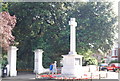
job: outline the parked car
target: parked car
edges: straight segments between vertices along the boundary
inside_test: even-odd
[[[120,63],[111,63],[110,65],[106,67],[106,70],[109,71],[114,71],[114,72],[118,70],[120,70]]]
[[[108,64],[107,63],[103,63],[99,65],[99,71],[105,71],[106,69],[107,66],[108,68]]]

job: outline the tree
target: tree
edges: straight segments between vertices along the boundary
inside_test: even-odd
[[[98,50],[100,50],[104,53],[105,53],[109,50],[110,50],[113,44],[114,36],[116,29],[117,26],[115,24],[117,20],[117,18],[113,11],[111,5],[112,7],[112,3],[104,2],[89,2],[84,4],[82,5],[84,6],[78,7],[79,3],[75,3],[78,5],[74,5],[77,7],[75,11],[74,11],[70,13],[69,11],[70,16],[73,17],[77,18],[77,22],[79,22],[76,31],[77,29],[77,49],[78,53],[83,55],[84,57],[88,56],[90,56],[86,58],[86,59],[90,57],[93,54],[100,51]],[[88,52],[90,51],[88,50],[92,50],[92,54]]]
[[[71,13],[70,17],[71,16],[79,19],[76,19],[78,23],[77,32],[77,39],[78,37],[77,41],[82,43],[80,44],[81,43],[77,43],[79,47],[80,46],[90,49],[88,48],[91,48],[92,47],[97,50],[100,49],[104,52],[105,52],[109,49],[110,49],[113,43],[114,35],[116,26],[115,25],[117,19],[116,16],[112,10],[111,5],[113,4],[106,2],[91,2],[87,3],[81,7],[78,7],[75,11],[71,12]]]
[[[56,40],[56,38],[58,42],[58,35],[60,31],[61,33],[61,27],[65,29],[66,29],[64,25],[66,25],[62,23],[67,20],[64,20],[66,15],[64,13],[65,10],[61,7],[63,3],[30,3],[12,3],[9,7],[9,12],[10,10],[11,14],[16,14],[17,19],[18,17],[17,22],[18,22],[15,29],[14,28],[13,34],[15,35],[16,39],[15,41],[19,42],[18,49],[19,47],[18,56],[18,60],[24,60],[24,62],[28,62],[33,61],[33,50],[38,48],[42,48],[45,52],[44,52],[47,58],[49,59],[53,58],[54,53],[55,54],[53,46],[57,43]],[[29,58],[25,58],[25,56],[27,57]],[[55,32],[57,33],[52,33]],[[34,6],[35,5],[37,6]],[[22,11],[19,11],[20,10]]]
[[[15,26],[16,22],[16,17],[14,16],[9,16],[11,15],[7,12],[1,12],[0,15],[0,32],[1,30],[0,35],[0,43],[1,47],[2,47],[6,50],[7,50],[9,46],[14,40],[15,39],[13,35],[12,34],[12,30]]]
[[[11,14],[15,14],[17,18],[17,26],[14,30],[13,33],[15,35],[16,39],[15,41],[19,42],[18,48],[19,48],[18,54],[18,58],[19,60],[23,59],[22,61],[28,62],[28,66],[31,60],[33,60],[33,50],[40,48],[44,50],[44,65],[49,65],[49,63],[55,60],[60,60],[60,56],[69,52],[69,44],[70,28],[68,24],[68,22],[71,17],[75,17],[78,24],[77,29],[77,52],[83,55],[90,54],[92,53],[88,53],[90,49],[90,51],[95,52],[99,50],[97,49],[100,49],[105,52],[111,47],[112,43],[113,36],[114,30],[114,23],[116,22],[116,18],[113,12],[112,13],[111,4],[109,3],[96,2],[74,3],[68,3],[64,2],[58,3],[56,2],[52,3],[46,3],[43,2],[39,3],[9,3],[9,10]]]

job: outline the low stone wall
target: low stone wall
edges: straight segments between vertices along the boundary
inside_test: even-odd
[[[43,74],[45,72],[49,72],[49,68],[47,69],[43,68]]]
[[[83,72],[91,72],[98,71],[98,66],[94,65],[89,65],[87,66],[83,66],[82,70],[83,68]]]
[[[99,71],[98,66],[94,65],[90,65],[86,66],[83,66],[82,71],[85,72],[91,72],[98,71],[98,69]],[[45,72],[49,72],[49,68],[45,69],[44,67],[43,70],[43,74]]]
[[[82,71],[85,72],[89,72],[89,67],[87,66],[83,66]]]

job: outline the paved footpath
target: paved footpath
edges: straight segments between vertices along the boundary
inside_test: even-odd
[[[25,72],[18,73],[18,76],[15,77],[6,77],[2,79],[2,81],[48,81],[48,80],[38,80],[34,78],[37,76],[34,73],[25,73]],[[108,75],[107,75],[107,78],[104,78],[104,80],[92,80],[92,81],[118,81],[119,77],[120,74],[114,72],[107,72]],[[49,80],[49,81],[58,81],[58,80]],[[114,80],[111,79],[114,79]],[[69,81],[69,80],[66,80]],[[77,80],[77,81],[79,81]],[[106,79],[106,80],[105,79]],[[108,80],[107,80],[108,79]],[[116,79],[116,80],[115,80]],[[62,81],[62,80],[61,80]],[[85,81],[86,81],[86,80]]]
[[[35,73],[25,72],[20,72],[22,73],[17,73],[19,74],[15,77],[6,77],[1,79],[3,80],[0,80],[1,81],[49,81],[47,80],[38,80],[34,78],[36,77]],[[48,80],[51,81],[55,81],[53,80]]]
[[[28,81],[26,80],[31,81],[35,79],[35,74],[30,72],[22,72],[18,73],[18,76],[14,77],[8,77],[2,78],[2,81],[24,81],[22,80]]]

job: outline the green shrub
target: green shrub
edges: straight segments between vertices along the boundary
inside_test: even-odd
[[[17,61],[17,69],[33,69],[33,66],[34,68],[33,62],[29,62],[21,61]]]
[[[92,59],[89,59],[88,65],[97,65],[98,63],[96,59],[94,58],[90,58]]]
[[[120,63],[120,61],[116,60],[114,60],[109,63]]]
[[[1,67],[3,67],[7,65],[8,63],[7,58],[3,57],[2,58],[1,60],[0,58],[0,63]]]

